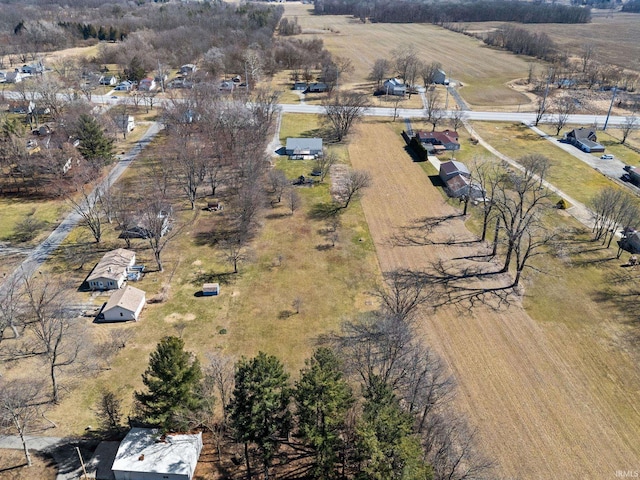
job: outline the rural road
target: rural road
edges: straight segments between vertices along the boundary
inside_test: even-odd
[[[6,277],[0,288],[0,298],[6,294],[8,286],[20,283],[22,278],[28,278],[33,275],[64,240],[81,219],[81,215],[74,211],[67,215],[64,219],[46,240],[32,250],[16,270]],[[126,170],[139,153],[146,147],[159,132],[163,126],[158,122],[151,122],[150,126],[141,138],[131,150],[121,157],[104,180],[90,193],[89,198],[94,199],[97,188],[104,188],[114,184]]]

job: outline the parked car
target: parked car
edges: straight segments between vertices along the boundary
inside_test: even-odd
[[[599,158],[605,160],[609,160],[614,159],[614,155],[610,154],[604,154]]]

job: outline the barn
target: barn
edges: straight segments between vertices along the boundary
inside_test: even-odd
[[[202,448],[202,433],[194,434],[164,434],[158,429],[132,428],[121,442],[112,466],[112,471],[116,480],[192,480]]]

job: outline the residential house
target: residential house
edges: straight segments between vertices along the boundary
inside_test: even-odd
[[[110,75],[108,76],[104,76],[100,77],[99,82],[100,85],[109,86],[115,86],[118,82],[118,78],[115,76]]]
[[[588,153],[605,152],[605,147],[597,142],[597,137],[595,131],[592,129],[581,127],[565,134],[564,139],[567,142]]]
[[[160,480],[164,479],[177,480],[192,480],[202,448],[202,433],[192,434],[179,434],[163,433],[158,429],[132,428],[121,442],[112,466],[112,471],[116,480]]]
[[[18,83],[22,81],[24,79],[25,75],[21,72],[17,70],[14,70],[16,71],[6,73],[5,78],[6,83]]]
[[[133,82],[129,81],[124,81],[120,83],[115,87],[116,92],[117,91],[131,91],[133,88]]]
[[[86,280],[91,290],[108,290],[121,288],[127,277],[128,268],[135,264],[135,252],[120,248],[106,253],[105,254]]]
[[[235,83],[231,80],[224,80],[220,83],[219,88],[219,90],[225,92],[232,92],[234,91],[236,87],[236,83]]]
[[[4,72],[0,72],[0,83],[2,83],[6,82],[6,74]]]
[[[156,82],[153,78],[149,77],[148,77],[141,80],[140,81],[138,86],[138,90],[143,91],[151,91],[155,89],[156,87]]]
[[[407,92],[407,87],[405,83],[401,79],[395,78],[386,80],[383,84],[383,90],[387,95],[391,95],[404,96]]]
[[[430,154],[435,153],[439,153],[443,151],[453,151],[461,149],[458,140],[459,138],[457,132],[448,129],[441,132],[432,131],[434,132],[417,131],[416,137]]]
[[[117,114],[114,118],[114,122],[115,122],[119,132],[124,133],[128,133],[132,131],[135,127],[135,118],[131,115],[121,114]]]
[[[180,67],[180,69],[179,73],[182,75],[187,75],[195,73],[197,70],[197,66],[194,64],[185,64]]]
[[[137,238],[140,239],[147,239],[152,238],[156,235],[153,229],[158,228],[160,231],[160,237],[162,237],[170,230],[170,224],[169,220],[170,216],[166,211],[163,211],[158,214],[158,219],[162,219],[162,223],[158,222],[158,225],[149,225],[149,221],[143,216],[138,216],[137,218],[133,218],[127,227],[123,229],[118,238],[131,239]]]
[[[443,85],[447,85],[449,84],[449,80],[446,75],[446,74],[443,69],[438,69],[434,74],[433,79],[433,83]]]
[[[21,69],[21,72],[28,75],[33,75],[40,74],[44,73],[45,69],[43,64],[39,62],[40,63],[28,65],[23,65]]]
[[[316,82],[315,83],[311,83],[308,87],[307,92],[312,93],[320,93],[325,92],[329,90],[329,85],[323,82]]]
[[[124,288],[120,289],[113,293],[99,315],[99,319],[106,322],[131,321],[137,321],[146,301],[145,292],[137,288],[128,285]]]
[[[10,113],[21,114],[28,114],[32,113],[35,107],[35,103],[32,101],[10,101],[9,104],[9,109],[8,109]]]
[[[176,78],[168,83],[167,86],[169,88],[193,88],[194,83],[191,81],[184,78]]]
[[[291,159],[312,159],[322,155],[323,151],[323,142],[322,138],[287,138],[285,152]]]
[[[294,83],[293,90],[301,91],[305,91],[308,87],[308,84],[305,82],[301,81],[297,81]]]
[[[467,194],[470,184],[469,178],[461,174],[457,174],[445,181],[445,190],[450,197],[457,198],[461,197]]]
[[[466,178],[470,178],[471,176],[470,172],[464,163],[453,160],[441,163],[439,171],[439,176],[444,183],[456,176],[461,175]]]

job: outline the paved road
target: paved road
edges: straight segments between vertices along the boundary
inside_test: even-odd
[[[49,236],[46,240],[36,247],[32,251],[14,272],[7,276],[0,287],[0,297],[6,294],[7,287],[15,283],[20,283],[22,278],[28,278],[34,274],[64,240],[81,219],[80,215],[74,211],[68,214],[60,224]],[[161,124],[157,122],[152,122],[148,129],[134,147],[117,162],[107,177],[89,195],[90,200],[94,198],[98,188],[103,188],[113,185],[142,150],[146,147],[162,128]]]

